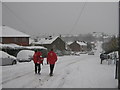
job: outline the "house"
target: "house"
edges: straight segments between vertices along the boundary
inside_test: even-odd
[[[74,43],[71,41],[68,42],[66,42],[66,49],[67,51],[71,51],[70,44]]]
[[[87,44],[83,41],[78,42],[80,41],[74,41],[74,42],[69,45],[69,46],[73,52],[74,51],[77,52],[82,51],[86,51],[87,49]]]
[[[95,46],[95,42],[90,42],[92,49],[95,49],[96,45]]]
[[[2,29],[1,27],[0,32],[2,32],[2,34],[0,34],[0,43],[5,44],[10,44],[11,43],[19,45],[25,46],[29,45],[29,38],[30,36],[24,33],[14,29],[10,27],[4,25],[3,27],[2,25]]]
[[[37,45],[42,46],[43,46],[47,48],[49,51],[52,47],[54,50],[60,50],[61,51],[65,50],[65,42],[60,38],[62,37],[56,36],[57,37],[48,36],[50,37],[42,38],[37,42],[33,42],[33,44],[39,46]]]

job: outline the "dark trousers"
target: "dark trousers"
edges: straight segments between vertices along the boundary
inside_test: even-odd
[[[41,65],[36,63],[35,64],[35,73],[37,73],[37,70],[39,74],[41,70]]]
[[[54,65],[56,64],[50,64],[50,74],[53,74]]]
[[[101,65],[102,63],[102,58],[101,60]]]
[[[105,59],[101,59],[101,63],[102,65],[102,61]]]

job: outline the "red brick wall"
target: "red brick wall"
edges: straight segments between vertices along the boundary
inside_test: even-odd
[[[29,44],[29,38],[27,37],[3,37],[2,40],[3,45],[4,44],[8,44],[12,43],[24,46],[28,46]]]
[[[80,51],[80,45],[75,42],[70,45],[68,46],[70,47],[72,51]]]

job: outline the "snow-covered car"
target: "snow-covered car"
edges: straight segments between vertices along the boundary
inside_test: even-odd
[[[80,52],[76,52],[75,55],[80,56]]]
[[[10,55],[3,51],[0,51],[0,66],[11,65],[17,64],[17,61],[16,57]]]
[[[81,54],[87,54],[87,52],[86,51],[82,51],[82,52],[79,53]]]
[[[94,53],[95,52],[92,51],[88,52],[88,55],[94,55]]]
[[[75,55],[75,52],[71,52],[71,55]]]
[[[34,51],[30,50],[22,50],[18,52],[17,56],[17,60],[20,62],[30,62],[32,60],[34,53]]]

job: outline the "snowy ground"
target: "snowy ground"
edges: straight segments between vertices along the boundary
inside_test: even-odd
[[[99,49],[96,51],[95,55],[83,55],[85,54],[78,56],[65,56],[59,57],[54,70],[54,74],[51,78],[49,75],[49,65],[46,64],[46,60],[45,59],[44,64],[42,67],[41,75],[35,75],[34,72],[34,66],[33,62],[21,63],[16,64],[18,65],[8,66],[3,66],[2,69],[2,88],[117,88],[117,81],[118,80],[114,79],[115,71],[115,65],[113,64],[108,65],[106,61],[104,61],[102,65],[100,64],[99,53]],[[98,47],[99,48],[99,45]]]

